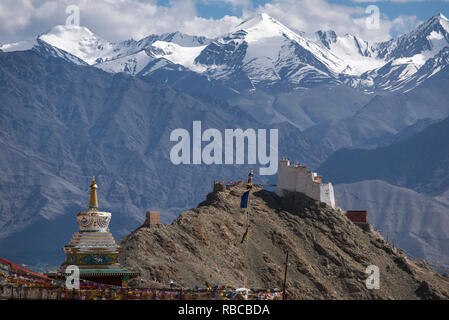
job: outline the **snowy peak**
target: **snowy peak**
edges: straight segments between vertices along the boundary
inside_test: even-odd
[[[44,56],[61,58],[67,61],[69,61],[73,63],[78,65],[87,66],[88,64],[83,60],[73,55],[66,51],[57,48],[45,42],[40,39],[37,39],[37,44],[33,46],[31,50],[32,50],[39,53]]]
[[[209,44],[213,40],[202,36],[196,36],[192,35],[184,34],[178,31],[169,33],[160,34],[162,35],[153,34],[142,39],[136,42],[136,46],[140,48],[140,49],[144,49],[151,46],[154,42],[158,41],[171,42],[183,47],[192,47],[203,46]]]
[[[425,32],[429,33],[430,32],[436,28],[443,28],[447,33],[447,24],[449,21],[443,14],[440,13],[432,17],[425,22],[418,25],[416,29],[408,34],[415,34]]]
[[[315,34],[310,36],[312,41],[320,44],[335,56],[339,58],[344,62],[345,69],[340,72],[346,75],[359,75],[369,70],[380,67],[386,62],[382,59],[378,59],[372,49],[370,44],[357,36],[346,34],[342,36],[337,35],[334,31],[330,30],[326,31],[319,30]]]
[[[416,30],[411,32],[410,35],[414,36],[415,35],[419,35],[429,37],[433,33],[439,33],[443,35],[447,35],[449,32],[449,21],[443,14],[439,13],[422,24],[418,26]]]
[[[386,62],[385,66],[369,71],[361,77],[365,81],[373,88],[392,91],[405,89],[409,90],[441,70],[446,64],[446,59],[440,59],[436,58],[445,50],[449,47],[449,21],[443,14],[438,14],[421,24],[414,30],[395,39],[373,45],[372,48],[378,58],[382,59]]]
[[[337,36],[335,32],[331,30],[329,31],[322,31],[320,30],[316,32],[316,34],[318,38],[321,42],[327,49],[331,49],[330,46],[331,44],[336,42],[337,40]]]
[[[447,48],[449,48],[449,21],[443,14],[437,14],[408,33],[389,41],[377,43],[369,43],[355,35],[340,35],[331,30],[322,30],[309,34],[294,31],[267,14],[261,13],[253,16],[241,23],[225,36],[214,39],[184,34],[178,31],[159,35],[154,34],[137,41],[132,39],[118,43],[113,43],[101,38],[85,27],[75,26],[56,26],[46,33],[39,36],[37,40],[4,45],[0,47],[4,51],[24,50],[33,46],[35,50],[47,56],[59,57],[78,64],[88,64],[112,73],[125,72],[133,75],[148,74],[160,68],[174,67],[197,72],[213,79],[223,81],[247,88],[254,88],[260,85],[268,86],[282,84],[281,87],[306,87],[321,83],[341,83],[369,90],[398,90],[406,87],[412,87],[430,77],[447,65]]]
[[[267,25],[268,24],[272,24],[276,30],[276,25],[281,26],[282,24],[275,19],[264,13],[260,13],[255,15],[250,18],[245,20],[238,25],[234,28],[234,31],[243,30],[248,30],[258,28],[259,26],[263,24]]]
[[[338,35],[332,30],[326,31],[320,30],[316,32],[314,37],[312,37],[316,42],[321,44],[332,52],[337,51],[343,51],[344,55],[353,55],[355,54],[367,57],[373,56],[371,45],[366,41],[362,39],[355,35],[347,34],[342,36]]]
[[[158,40],[173,43],[183,47],[194,47],[203,46],[209,44],[212,40],[207,38],[203,36],[196,36],[184,34],[178,31],[175,32],[163,34],[159,36],[158,35]]]
[[[336,75],[345,68],[343,61],[321,46],[297,34],[275,19],[266,14],[259,14],[239,24],[229,35],[217,39],[208,45],[195,60],[195,63],[206,67],[208,76],[226,80],[235,83],[246,77],[245,83],[249,83],[253,87],[260,85],[269,86],[281,82],[298,87],[302,85],[334,82],[338,82]]]
[[[132,39],[115,44],[107,41],[97,36],[87,28],[69,25],[71,26],[54,26],[50,31],[38,37],[38,42],[51,46],[59,50],[50,51],[53,56],[63,57],[62,52],[66,52],[90,65],[95,66],[109,72],[124,72],[135,75],[141,71],[147,64],[155,59],[163,58],[175,64],[181,64],[195,71],[200,71],[194,64],[192,55],[197,54],[212,40],[204,37],[186,35],[179,32],[168,33],[160,35],[151,35],[139,41],[136,41]],[[50,52],[47,47],[45,52]]]
[[[368,44],[362,41],[357,42],[357,38],[347,35],[350,39],[345,39],[346,36],[340,39],[334,31],[318,31],[313,39],[306,38],[304,35],[296,33],[269,15],[263,13],[257,15],[252,18],[245,21],[235,28],[233,36],[244,39],[248,46],[248,53],[254,55],[254,51],[264,50],[263,55],[270,58],[282,57],[286,58],[285,52],[287,45],[294,49],[289,51],[299,58],[298,62],[308,64],[330,75],[339,73],[360,74],[367,70],[359,67],[360,63],[356,68],[349,66],[352,57],[360,55],[365,56],[371,55],[367,50]],[[372,68],[377,66],[378,64],[367,63],[367,68]],[[258,49],[250,50],[252,46]],[[331,50],[336,46],[337,50]],[[335,46],[336,42],[341,42]],[[291,61],[293,57],[288,57]]]
[[[291,40],[295,40],[302,39],[302,37],[287,27],[277,20],[265,13],[261,13],[256,15],[250,19],[246,20],[237,26],[232,33],[240,34],[240,31],[244,31],[246,33],[245,37],[245,41],[249,43],[258,41],[263,39],[279,37],[285,37]]]
[[[245,41],[249,44],[254,43],[259,43],[265,40],[265,48],[273,48],[276,44],[282,46],[286,44],[285,40],[287,40],[296,47],[300,46],[301,47],[299,51],[306,51],[316,58],[328,68],[334,72],[339,72],[344,67],[341,60],[326,49],[316,43],[293,31],[277,20],[266,14],[259,14],[239,25],[238,29],[242,30],[246,33],[244,37]],[[298,49],[294,52],[298,53]]]
[[[148,74],[160,68],[164,68],[172,64],[180,65],[193,71],[201,73],[205,69],[194,63],[195,59],[211,40],[205,37],[187,35],[177,31],[172,33],[167,33],[160,35],[153,34],[138,41],[131,40],[119,43],[113,53],[117,55],[98,62],[95,66],[109,72],[125,72],[134,75],[142,73]]]
[[[114,50],[114,45],[103,39],[97,36],[86,27],[71,25],[59,25],[54,27],[48,32],[39,36],[38,39],[43,41],[57,48],[68,52],[91,65],[94,64],[99,57],[109,53]]]
[[[439,13],[435,16],[438,17],[440,19],[447,21],[449,21],[449,19],[441,13]]]
[[[178,64],[197,72],[201,72],[205,71],[205,68],[199,65],[195,64],[194,60],[201,52],[206,46],[182,46],[176,43],[158,40],[159,41],[154,42],[151,47],[146,50],[151,54],[148,54],[156,58],[163,58],[175,64]]]
[[[449,21],[443,14],[438,14],[421,24],[414,30],[395,39],[377,44],[378,56],[386,60],[389,60],[401,58],[413,57],[417,55],[424,55],[418,59],[415,60],[420,60],[420,65],[424,64],[427,59],[434,56],[443,48],[449,45]]]
[[[432,18],[428,20],[427,24],[431,25],[438,24],[444,27],[446,27],[448,22],[449,22],[449,19],[442,14],[443,13],[439,13],[433,17]]]

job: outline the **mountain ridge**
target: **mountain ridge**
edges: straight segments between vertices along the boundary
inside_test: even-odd
[[[158,67],[153,66],[152,71],[163,68],[167,62],[181,65],[195,72],[217,80],[229,79],[228,84],[238,80],[241,86],[246,82],[246,88],[271,87],[283,82],[293,88],[313,86],[317,84],[342,84],[368,91],[404,91],[412,89],[447,65],[447,60],[441,59],[433,68],[428,63],[426,74],[422,71],[419,77],[415,76],[429,59],[434,59],[445,47],[449,47],[449,21],[441,14],[437,14],[408,33],[385,42],[370,43],[356,36],[348,34],[341,36],[332,31],[319,31],[309,36],[294,32],[280,22],[266,14],[259,14],[244,21],[226,36],[210,39],[203,37],[184,35],[179,32],[149,36],[137,41],[133,39],[114,44],[100,38],[84,27],[70,26],[56,26],[50,31],[39,36],[39,40],[75,56],[88,64],[102,68],[109,72],[123,72],[136,75],[149,64],[159,60],[165,61]],[[180,55],[185,56],[186,48],[199,47],[186,61],[172,58]],[[217,56],[213,63],[204,57],[209,53]],[[172,50],[168,52],[161,51],[160,44],[165,48],[172,46]],[[13,50],[13,46],[4,45],[2,48]],[[154,42],[159,42],[159,47],[154,47]]]
[[[433,195],[439,195],[449,189],[449,172],[446,167],[449,162],[449,117],[439,122],[434,123],[412,136],[391,145],[370,150],[355,149],[351,150],[343,149],[336,152],[332,155],[320,166],[319,170],[335,183],[347,183],[368,180],[383,180],[392,184]]]

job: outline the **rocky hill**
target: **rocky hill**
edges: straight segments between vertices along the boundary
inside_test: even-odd
[[[384,238],[392,242],[415,258],[424,259],[433,266],[438,267],[444,263],[449,266],[449,196],[431,196],[405,188],[392,185],[380,180],[368,180],[352,183],[334,185],[335,194],[341,209],[362,208],[367,210],[370,223],[377,229],[382,231]]]
[[[245,190],[244,182],[231,187],[217,182],[214,189],[198,207],[182,213],[172,224],[149,227],[142,226],[120,241],[123,250],[120,259],[125,266],[141,273],[141,279],[136,279],[133,285],[141,285],[166,287],[170,280],[184,287],[216,285],[228,285],[243,286],[246,276],[247,286],[257,288],[282,288],[285,252],[289,251],[289,265],[287,281],[287,292],[290,299],[449,299],[449,278],[433,271],[425,262],[411,259],[387,242],[376,232],[366,232],[354,224],[339,210],[335,210],[298,193],[292,193],[282,198],[255,185],[250,198],[250,229],[245,243],[241,244],[241,239],[244,232],[243,213],[239,207],[241,196]],[[368,290],[365,285],[367,275],[365,271],[368,265],[377,265],[380,270],[380,290]]]

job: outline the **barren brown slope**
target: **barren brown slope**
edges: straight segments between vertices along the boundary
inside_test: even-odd
[[[298,193],[291,194],[283,198],[255,186],[250,198],[250,219],[251,225],[247,241],[248,258],[245,258],[245,244],[239,244],[244,231],[242,211],[239,206],[241,196],[245,190],[245,184],[241,183],[232,187],[216,184],[206,200],[196,208],[182,213],[172,224],[153,227],[141,227],[120,241],[123,249],[120,259],[125,266],[135,271],[139,271],[144,282],[139,285],[166,287],[170,279],[185,287],[216,285],[228,285],[243,286],[245,273],[248,280],[248,286],[256,288],[282,288],[284,258],[285,250],[289,250],[289,265],[287,286],[290,299],[409,299],[432,298],[449,299],[449,278],[436,273],[424,262],[411,259],[374,233],[364,231],[352,223],[339,211],[330,208]],[[368,265],[377,265],[380,269],[380,290],[368,290],[365,286],[365,270]]]

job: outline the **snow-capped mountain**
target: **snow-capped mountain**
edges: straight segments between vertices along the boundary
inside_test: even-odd
[[[167,69],[194,72],[207,78],[216,80],[237,91],[259,87],[294,88],[310,87],[319,84],[344,84],[353,87],[371,91],[384,90],[391,91],[412,89],[447,65],[447,49],[449,45],[449,20],[441,14],[436,15],[411,32],[385,42],[377,43],[370,43],[354,35],[338,35],[333,31],[319,31],[311,35],[293,31],[275,19],[265,14],[258,14],[235,27],[228,35],[216,39],[187,35],[177,32],[158,35],[151,35],[138,41],[132,39],[118,43],[112,43],[99,37],[85,27],[73,26],[56,26],[46,33],[39,36],[37,40],[4,45],[0,47],[3,51],[22,50],[34,44],[34,49],[45,55],[59,57],[78,64],[91,65],[112,73],[125,72],[132,75],[147,76],[161,69]]]
[[[151,35],[138,41],[132,39],[118,43],[112,43],[96,35],[85,27],[70,25],[59,25],[54,27],[48,32],[38,37],[34,49],[49,56],[60,57],[75,63],[91,65],[112,73],[123,72],[136,75],[150,63],[163,57],[169,63],[181,64],[196,71],[201,71],[193,66],[193,59],[211,40],[204,37],[186,35],[179,32],[168,33],[160,35]],[[48,50],[51,46],[56,50]]]
[[[311,39],[318,43],[320,43],[336,56],[343,60],[346,66],[342,73],[350,75],[359,75],[367,71],[380,67],[385,64],[385,60],[378,57],[376,52],[370,43],[356,36],[348,34],[339,37],[334,31],[322,31],[320,30],[315,33]]]
[[[59,25],[53,28],[48,32],[39,36],[38,39],[60,49],[64,50],[81,59],[90,65],[95,65],[107,61],[118,59],[135,54],[146,49],[157,41],[168,42],[173,43],[182,47],[195,47],[205,45],[211,41],[204,37],[200,37],[181,34],[180,32],[169,33],[160,35],[151,35],[138,41],[132,39],[115,44],[101,38],[96,35],[85,27],[70,25],[65,26]]]
[[[372,51],[377,53],[377,57],[385,60],[386,64],[378,68],[368,71],[361,75],[359,85],[363,87],[369,86],[375,89],[392,91],[401,90],[409,90],[420,84],[421,82],[430,77],[447,65],[447,53],[445,53],[449,47],[449,21],[443,14],[438,14],[419,26],[414,30],[395,39],[372,45]]]
[[[92,65],[98,62],[102,59],[107,59],[119,55],[121,50],[126,47],[122,45],[117,46],[97,36],[88,29],[84,27],[72,25],[63,26],[59,25],[54,27],[48,32],[39,36],[38,39],[45,43],[70,53],[90,65]]]
[[[231,79],[243,73],[253,85],[262,84],[273,84],[279,82],[287,82],[291,84],[301,84],[306,81],[309,83],[334,81],[335,75],[343,71],[345,67],[344,62],[328,50],[292,31],[278,21],[265,14],[261,14],[238,25],[231,34],[216,40],[207,46],[195,60],[196,63],[207,67],[206,73],[213,78],[220,79]]]
[[[438,14],[426,22],[420,25],[414,30],[395,39],[375,45],[378,56],[387,60],[400,59],[400,58],[407,59],[412,58],[415,63],[422,65],[427,58],[436,54],[444,47],[448,45],[449,39],[449,21],[443,14]]]
[[[42,40],[38,38],[36,41],[36,44],[31,48],[45,56],[47,56],[58,57],[71,62],[79,65],[83,65],[87,66],[88,64],[87,62],[76,56],[66,51],[55,46],[53,46]]]

